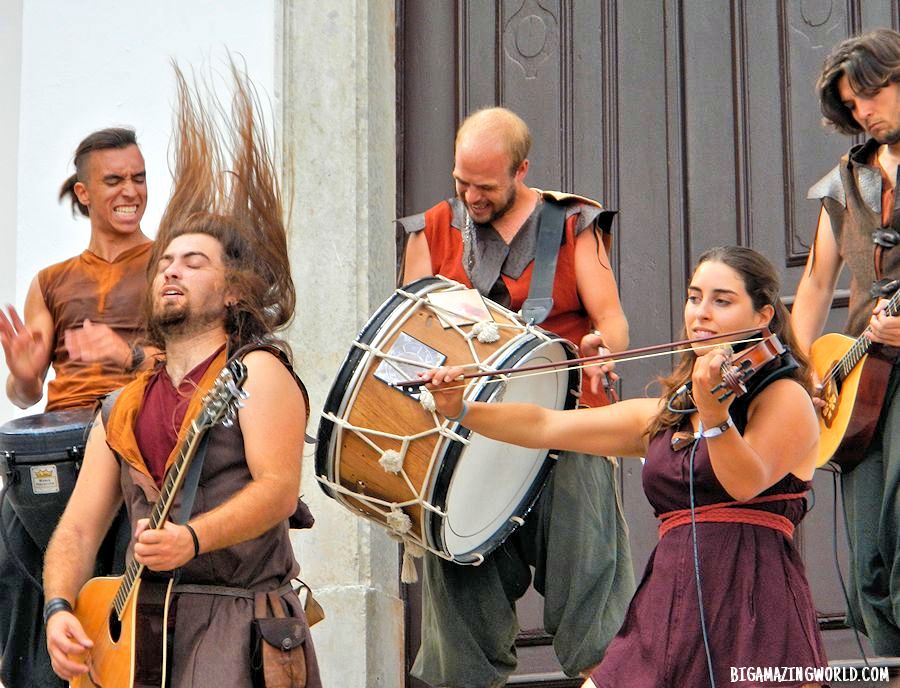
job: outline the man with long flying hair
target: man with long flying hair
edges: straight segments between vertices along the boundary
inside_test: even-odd
[[[291,369],[286,344],[272,335],[292,318],[295,299],[276,172],[251,82],[234,67],[234,98],[229,129],[217,127],[212,117],[223,109],[191,89],[176,68],[179,91],[173,195],[162,220],[151,263],[147,303],[149,340],[162,348],[163,362],[128,385],[93,427],[80,479],[48,550],[45,577],[48,648],[57,674],[68,679],[88,671],[96,647],[71,610],[102,532],[123,498],[135,533],[129,551],[137,563],[157,572],[180,571],[175,588],[174,657],[169,660],[173,687],[237,687],[251,686],[250,630],[257,593],[269,593],[269,603],[296,622],[296,638],[301,640],[308,687],[321,685],[303,610],[290,582],[300,571],[289,540],[287,520],[297,505],[301,454],[308,406],[304,388]],[[205,394],[227,361],[240,358],[247,367],[246,398],[233,427],[215,426],[207,432],[208,445],[190,518],[183,526],[168,520],[156,529],[148,528],[148,516]],[[231,141],[221,141],[216,132],[230,130]],[[229,170],[222,169],[229,152],[234,159]]]

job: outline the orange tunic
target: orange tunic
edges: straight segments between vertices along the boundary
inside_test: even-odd
[[[45,302],[54,322],[51,362],[56,377],[49,383],[46,411],[51,411],[92,405],[101,396],[128,383],[134,377],[120,366],[110,363],[90,363],[70,360],[65,344],[66,329],[81,327],[85,319],[108,326],[127,342],[134,342],[141,334],[141,305],[147,286],[147,269],[152,242],[148,242],[123,252],[111,263],[86,250],[79,255],[41,270],[38,274],[38,282]]]

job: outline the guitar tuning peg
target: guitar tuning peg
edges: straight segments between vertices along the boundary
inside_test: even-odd
[[[236,382],[231,378],[226,384],[227,388],[229,392],[234,398],[239,399],[247,399],[249,395],[246,391],[241,388],[237,386]]]
[[[222,425],[229,428],[233,426],[236,419],[236,409],[234,405],[229,404],[226,410],[222,420]]]

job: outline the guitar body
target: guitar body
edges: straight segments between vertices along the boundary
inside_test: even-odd
[[[822,466],[830,460],[839,466],[842,473],[847,473],[858,465],[872,441],[881,411],[888,382],[892,368],[892,362],[872,353],[863,357],[839,382],[830,384],[823,390],[824,408],[819,410],[820,437],[818,466]],[[831,333],[818,338],[811,347],[810,355],[813,368],[820,379],[825,380],[836,363],[847,353],[857,340],[840,334]]]
[[[74,612],[94,646],[82,658],[89,668],[89,673],[77,677],[69,683],[72,688],[165,688],[167,677],[167,635],[168,609],[171,596],[172,580],[136,579],[130,599],[124,609],[121,621],[117,619],[114,601],[124,579],[120,577],[100,577],[89,580],[82,588],[77,599]]]

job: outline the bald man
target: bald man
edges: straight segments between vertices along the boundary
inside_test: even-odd
[[[516,666],[514,640],[519,630],[514,602],[526,592],[535,566],[534,586],[544,597],[544,622],[564,671],[571,676],[583,674],[600,661],[606,646],[620,626],[635,586],[627,532],[617,496],[616,465],[613,459],[563,452],[540,499],[521,528],[477,567],[461,566],[427,553],[424,560],[422,641],[412,674],[435,686],[503,686]],[[401,279],[405,283],[438,273],[476,289],[483,295],[517,312],[529,294],[539,221],[544,202],[563,204],[565,220],[552,289],[553,308],[540,326],[580,345],[584,355],[623,350],[628,345],[628,329],[604,243],[613,214],[589,199],[529,188],[525,183],[531,139],[526,122],[505,108],[488,108],[470,115],[457,131],[453,175],[457,195],[424,212],[398,221],[407,235]],[[590,406],[608,403],[601,384],[608,369],[591,368],[579,403]]]

